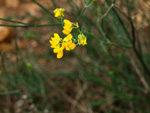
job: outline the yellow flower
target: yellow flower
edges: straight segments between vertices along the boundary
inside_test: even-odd
[[[92,0],[95,1],[97,0]]]
[[[63,48],[62,44],[57,44],[59,45],[55,48],[54,48],[53,52],[57,54],[57,58],[59,59],[63,57],[63,52],[64,46]]]
[[[73,28],[78,28],[79,27],[78,23],[73,23],[70,21],[66,19],[64,19],[64,28],[63,26],[64,30],[62,32],[66,35],[67,35],[71,32]]]
[[[84,45],[82,46],[87,45],[87,39],[85,35],[83,34],[79,34],[78,37],[78,44],[80,45]]]
[[[66,36],[63,40],[63,44],[62,44],[64,48],[68,51],[72,50],[76,47],[76,43],[75,45],[72,41],[73,36],[70,34]]]
[[[54,37],[51,37],[51,40],[49,41],[51,45],[52,48],[56,48],[58,45],[62,40],[62,38],[60,38],[60,36],[56,33],[54,33]]]
[[[68,34],[72,31],[72,27],[73,23],[66,19],[64,19],[64,28],[63,26],[64,30],[62,32],[67,35]]]
[[[59,59],[63,57],[63,50],[66,49],[68,51],[72,50],[76,47],[76,43],[75,45],[72,41],[73,36],[71,34],[67,35],[64,39],[60,38],[60,36],[56,33],[54,33],[54,37],[51,37],[51,40],[49,41],[51,45],[51,46],[53,49],[54,47],[53,52],[57,54],[57,58]]]
[[[62,45],[62,38],[60,38],[60,36],[56,33],[54,33],[54,37],[51,37],[51,40],[49,41],[51,45],[52,48],[54,48],[53,52],[57,54],[57,58],[59,59],[63,57],[63,51],[64,47]]]
[[[55,17],[57,18],[60,17],[64,17],[64,13],[65,9],[63,8],[57,8],[52,12],[55,13]]]

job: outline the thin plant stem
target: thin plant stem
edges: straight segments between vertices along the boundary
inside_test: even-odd
[[[144,69],[148,74],[149,76],[150,74],[150,72],[142,57],[139,53],[136,47],[136,41],[135,30],[134,25],[131,18],[123,12],[115,5],[113,6],[128,20],[131,26],[132,38],[134,39],[131,40],[133,47],[133,49],[137,57],[141,63],[144,68]]]
[[[71,0],[75,6],[78,12],[79,11],[80,11],[79,7],[77,5],[74,1],[75,0]]]
[[[53,26],[58,26],[62,24],[53,23],[55,24],[32,24],[18,25],[13,24],[15,25],[2,24],[0,24],[0,26],[4,26],[13,27],[40,27]]]
[[[93,4],[93,2],[89,3],[91,4],[84,6],[88,8],[89,7]]]
[[[38,5],[40,7],[47,13],[51,15],[53,17],[54,17],[52,13],[50,12],[43,6],[38,2],[35,0],[31,0]]]
[[[103,37],[104,37],[104,40],[107,40],[109,43],[109,41],[105,33],[100,25],[99,24],[98,29]]]
[[[88,6],[88,2],[86,2],[85,5],[80,14],[76,21],[77,23],[82,16],[85,11],[86,8],[90,7],[93,3],[92,1]]]
[[[78,22],[80,18],[81,18],[86,8],[85,5],[81,12],[79,16],[76,21],[77,22]]]
[[[140,70],[133,59],[133,58],[130,57],[129,60],[130,58],[131,63],[135,70],[142,84],[149,93],[150,91],[150,89],[148,84],[145,79]]]
[[[101,21],[106,17],[114,6],[114,4],[112,4],[110,8],[109,6],[109,8],[103,16],[102,15]]]
[[[57,20],[60,20],[57,18],[55,18],[53,14],[48,10],[46,9],[48,8],[46,8],[38,2],[35,0],[31,0],[35,3],[48,14],[50,15]],[[51,22],[55,22],[52,18],[51,21]]]
[[[9,22],[21,24],[26,24],[28,23],[23,23],[23,22],[11,20],[10,19],[0,18],[0,20]]]
[[[62,28],[63,26],[63,18],[61,16],[60,20]]]
[[[19,94],[21,92],[18,90],[14,90],[14,91],[2,92],[0,92],[0,95],[6,95],[15,94]]]
[[[136,40],[135,31],[134,25],[131,18],[122,11],[115,5],[114,5],[112,9],[112,10],[117,17],[119,21],[123,28],[123,29],[125,32],[128,38],[131,42],[133,47],[133,49],[136,55],[143,67],[145,71],[148,75],[150,75],[150,71],[144,61],[142,57],[139,53],[137,49],[136,48],[136,43],[135,45]],[[130,22],[132,31],[131,30],[132,34],[132,38],[134,39],[131,39],[130,35],[127,30],[124,23],[115,9],[116,9]],[[105,0],[108,6],[111,6],[111,3],[107,0]]]
[[[150,4],[145,0],[144,1],[148,6],[149,8],[150,6]]]

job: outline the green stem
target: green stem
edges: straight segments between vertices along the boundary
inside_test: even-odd
[[[88,0],[85,4],[85,5],[80,14],[76,21],[77,23],[82,16],[86,8],[90,7],[93,3],[93,0],[88,6],[89,1]]]
[[[85,6],[85,7],[89,7],[93,4],[93,0],[90,4]]]
[[[63,27],[63,17],[60,17],[61,26]]]
[[[98,28],[100,32],[104,38],[105,39],[107,39],[107,37],[101,26],[99,24]]]
[[[103,16],[102,15],[101,21],[103,21],[103,20],[109,13],[114,6],[114,4],[112,4],[110,8],[109,6],[109,8]]]
[[[18,25],[12,25],[0,24],[0,26],[4,26],[13,27],[40,27],[53,26],[57,26],[62,24],[53,23],[55,24],[40,24],[42,25],[38,24],[32,24]]]
[[[145,63],[142,57],[138,51],[136,47],[135,41],[136,42],[135,30],[134,25],[130,17],[123,12],[116,6],[114,6],[114,8],[112,10],[117,17],[119,21],[122,26],[122,27],[126,34],[131,43],[132,43],[133,49],[136,55],[143,67],[145,71],[148,75],[150,75],[150,71],[146,64]],[[118,13],[115,9],[116,9],[130,22],[131,28],[132,32],[131,30],[132,34],[132,40],[131,37],[127,29],[126,28],[124,23],[120,17]],[[106,1],[109,7],[111,5],[109,1],[107,0]]]
[[[118,9],[119,12],[120,10],[120,12],[129,22],[131,26],[132,39],[132,41],[130,37],[131,44],[132,42],[133,49],[137,57],[141,63],[145,71],[145,73],[146,71],[148,75],[150,75],[150,71],[144,61],[141,54],[139,53],[136,47],[136,41],[135,30],[134,25],[131,18],[125,14],[126,13],[121,12],[121,10],[117,7],[114,8]],[[125,26],[124,25],[124,27],[125,27]],[[130,35],[129,34],[129,36],[130,36]]]
[[[47,13],[53,17],[54,18],[58,20],[60,19],[54,17],[54,16],[50,11],[49,13],[49,9],[48,11],[45,7],[35,0],[31,0],[38,5],[40,7]],[[52,18],[51,21],[51,22],[55,22]]]
[[[22,22],[11,20],[3,18],[0,18],[0,20],[5,21],[16,23],[23,24],[27,24]]]
[[[76,21],[77,22],[78,22],[80,18],[81,18],[86,8],[85,5],[81,12],[79,16]]]
[[[4,92],[0,92],[0,95],[4,95],[17,94],[21,92],[18,90],[13,90],[15,91]]]
[[[53,17],[54,17],[52,13],[51,13],[43,6],[38,2],[35,0],[31,0],[38,5],[40,7],[47,13],[51,15]]]
[[[150,4],[145,0],[144,1],[148,6],[149,8],[150,6]]]
[[[71,0],[75,6],[78,12],[80,11],[79,7],[77,6],[76,2],[73,1],[75,0]]]

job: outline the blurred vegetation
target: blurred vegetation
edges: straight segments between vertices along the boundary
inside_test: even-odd
[[[71,53],[65,52],[65,55],[62,59],[58,60],[50,47],[50,46],[48,41],[54,32],[60,33],[62,29],[60,26],[59,21],[53,17],[52,11],[57,7],[62,7],[67,9],[65,14],[70,20],[75,21],[81,13],[84,6],[84,1],[68,0],[61,0],[63,1],[56,0],[52,1],[48,0],[32,0],[34,1],[27,0],[23,2],[20,0],[20,4],[33,3],[41,7],[40,14],[35,16],[25,13],[23,16],[18,14],[14,15],[7,15],[3,21],[17,20],[12,22],[17,24],[4,23],[0,23],[0,26],[11,26],[16,27],[17,38],[12,39],[14,44],[14,51],[9,52],[1,51],[0,68],[0,113],[130,113],[150,113],[150,91],[149,87],[150,73],[150,36],[149,32],[150,28],[150,9],[148,1],[120,0],[97,0],[90,8],[86,9],[79,21],[79,25],[82,26],[87,37],[88,44],[83,47],[78,47],[73,51]],[[25,20],[23,19],[32,19],[30,23],[27,24],[23,22],[17,23],[19,19]],[[27,43],[26,47],[22,48],[19,45],[20,40],[28,42]],[[0,42],[1,45],[4,42]]]

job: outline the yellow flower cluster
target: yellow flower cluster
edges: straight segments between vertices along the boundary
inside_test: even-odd
[[[63,30],[62,32],[66,35],[68,35],[64,38],[60,38],[59,34],[55,33],[54,32],[54,37],[51,37],[51,41],[50,39],[49,41],[51,45],[51,48],[53,48],[53,52],[57,54],[57,58],[59,59],[63,57],[63,50],[69,51],[75,49],[76,45],[87,45],[87,41],[86,36],[82,33],[81,32],[78,36],[78,39],[75,39],[71,33],[73,28],[77,28],[79,31],[79,27],[78,22],[74,23],[66,19],[64,19],[63,21],[64,27],[63,25]],[[63,17],[64,17],[64,13],[65,9],[61,8],[56,8],[54,11],[54,13],[56,18]],[[61,19],[63,18],[59,18]]]
[[[62,58],[63,54],[63,50],[66,49],[68,51],[72,50],[76,47],[76,43],[75,45],[72,41],[73,36],[71,34],[67,35],[64,39],[60,38],[60,36],[56,33],[54,33],[54,37],[51,37],[51,40],[49,41],[51,45],[51,48],[54,48],[53,52],[57,54],[57,58],[60,59],[58,58]]]
[[[83,34],[79,34],[78,37],[78,41],[79,45],[84,45],[82,46],[87,45],[87,40],[85,35]]]
[[[71,32],[73,28],[79,28],[79,27],[78,23],[73,23],[70,21],[66,19],[64,19],[64,28],[63,26],[64,30],[62,32],[66,35],[70,33]]]
[[[64,17],[64,15],[65,9],[61,8],[57,8],[53,11],[55,14],[56,19],[57,18],[60,17]]]

